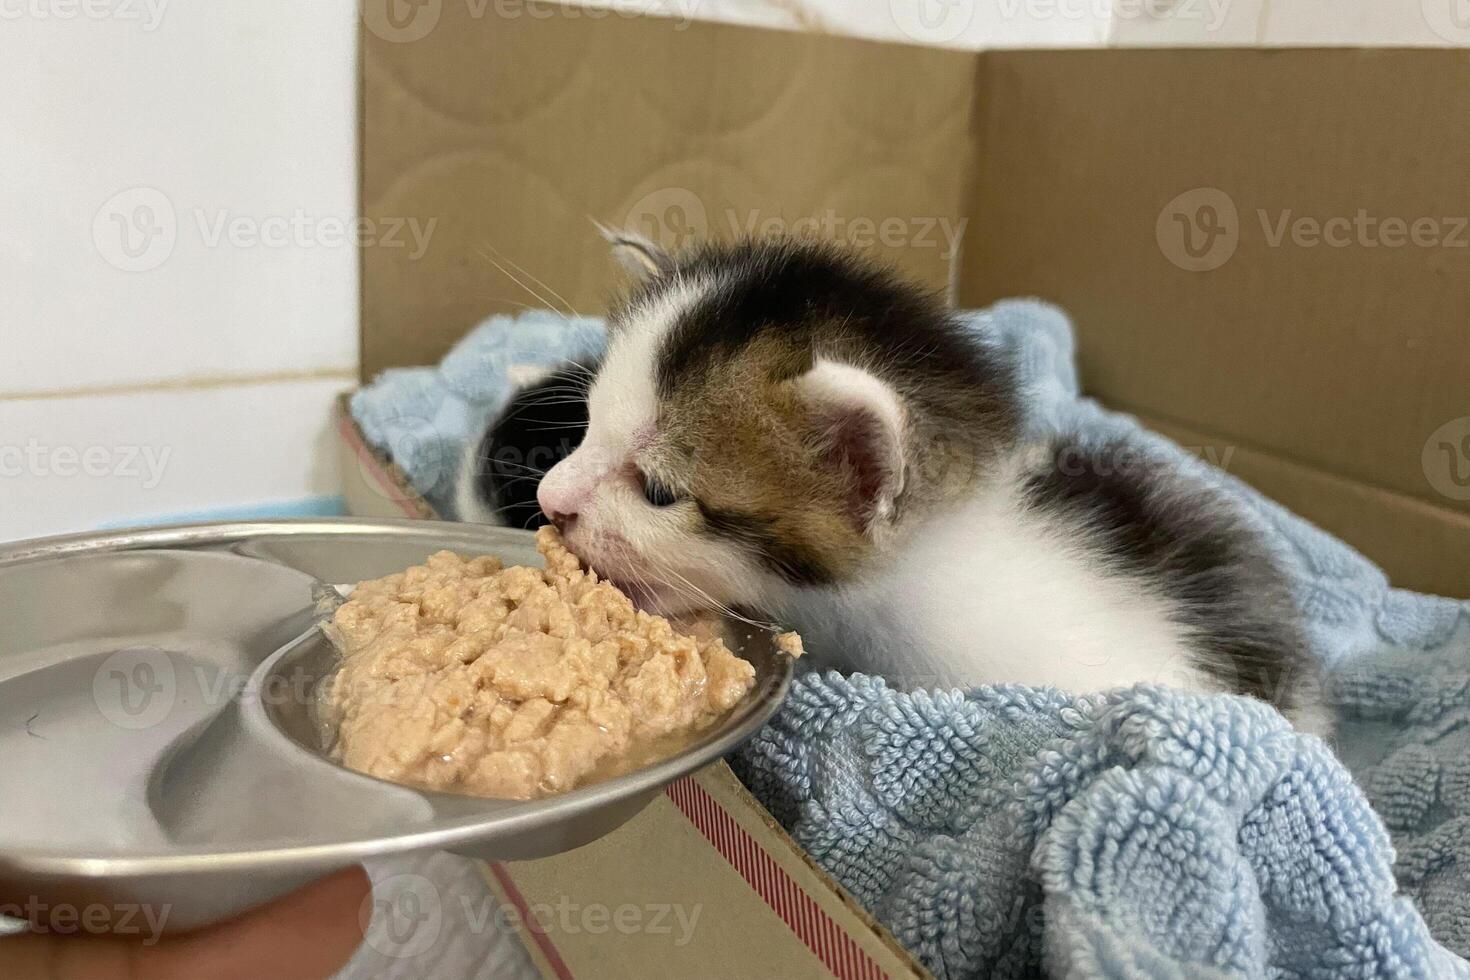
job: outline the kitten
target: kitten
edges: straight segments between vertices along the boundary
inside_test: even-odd
[[[815,665],[878,674],[903,687],[1019,682],[1085,693],[1146,681],[1199,690],[1250,694],[1275,705],[1306,730],[1325,731],[1316,677],[1284,575],[1227,499],[1117,445],[1029,444],[1020,436],[1020,394],[1013,368],[922,292],[834,248],[790,240],[707,245],[673,256],[634,236],[615,234],[613,250],[643,278],[609,318],[610,345],[587,390],[587,435],[538,483],[538,503],[580,556],[651,611],[674,613],[695,606],[738,609],[801,631]],[[479,495],[477,483],[462,498],[461,519],[490,520],[501,497]],[[503,421],[473,453],[487,459],[505,433]]]

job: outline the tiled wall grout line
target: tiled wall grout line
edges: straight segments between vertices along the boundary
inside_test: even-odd
[[[307,370],[271,372],[246,375],[203,375],[115,385],[101,385],[49,390],[0,392],[0,401],[28,401],[123,395],[264,385],[338,379],[354,383],[358,375],[356,366]]]

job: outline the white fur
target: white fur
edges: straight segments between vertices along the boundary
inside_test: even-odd
[[[475,492],[475,478],[479,465],[480,436],[472,438],[461,458],[454,488],[454,518],[462,522],[479,523],[497,523],[496,515]]]
[[[986,489],[948,513],[936,515],[895,542],[883,565],[857,583],[839,587],[795,589],[768,581],[766,600],[785,623],[801,631],[817,665],[878,674],[903,687],[960,686],[1003,682],[1048,685],[1083,694],[1146,680],[1199,690],[1218,690],[1216,683],[1192,665],[1187,634],[1171,616],[1171,601],[1151,591],[1144,582],[1106,564],[1106,559],[1086,544],[1078,529],[1049,521],[1021,507],[1019,466],[1007,466]]]
[[[629,313],[613,334],[601,369],[589,392],[590,423],[586,441],[605,444],[627,450],[633,434],[655,423],[657,406],[653,367],[658,348],[683,312],[701,301],[714,287],[710,281],[683,279],[659,292],[653,301]]]

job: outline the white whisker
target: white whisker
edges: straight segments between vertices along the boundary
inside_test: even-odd
[[[494,258],[481,249],[476,249],[479,255],[494,266],[513,282],[542,303],[546,309],[561,316],[563,320],[570,322],[570,318],[553,303],[522,280]]]
[[[493,246],[487,243],[486,247],[492,250],[503,259],[547,292],[560,301],[567,311],[576,316],[580,316],[572,305],[565,298],[546,283]]]
[[[669,567],[653,556],[649,556],[650,563],[654,565],[659,576],[671,575],[676,576],[689,591],[680,593],[687,598],[696,598],[702,600],[703,604],[717,610],[730,617],[753,627],[773,633],[780,632],[780,628],[774,624],[754,620],[736,611],[726,604],[714,598],[701,588],[680,573]],[[679,591],[677,583],[665,579],[665,584]]]

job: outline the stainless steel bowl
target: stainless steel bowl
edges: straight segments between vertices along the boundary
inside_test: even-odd
[[[350,583],[400,570],[441,549],[497,556],[508,564],[541,564],[530,533],[502,528],[404,520],[317,519],[181,526],[36,540],[0,548],[0,864],[0,893],[40,896],[52,903],[166,906],[171,929],[214,922],[370,856],[437,848],[490,859],[523,859],[557,853],[597,839],[635,815],[668,783],[732,751],[770,718],[788,689],[792,666],[766,634],[729,623],[736,648],[756,668],[757,686],[729,717],[684,751],[661,763],[562,795],[535,801],[502,801],[416,790],[352,772],[323,757],[309,711],[313,688],[335,664],[335,654],[315,626],[314,597],[323,584]]]

